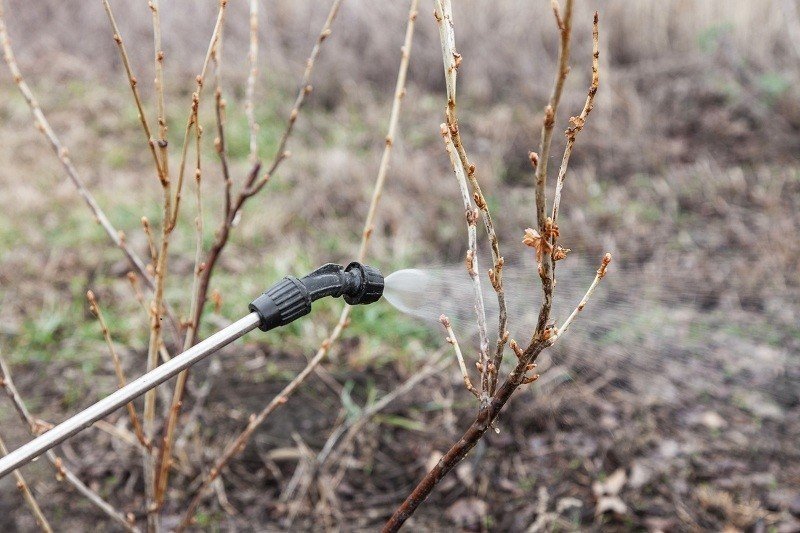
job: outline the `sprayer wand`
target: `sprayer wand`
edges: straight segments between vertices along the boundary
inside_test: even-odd
[[[312,302],[325,296],[342,297],[350,305],[374,303],[383,295],[384,281],[382,274],[375,268],[353,261],[346,267],[336,264],[326,264],[300,279],[290,276],[285,277],[253,301],[249,307],[251,313],[135,380],[0,459],[0,478],[31,461],[45,452],[148,391],[256,328],[266,331],[288,324],[311,312]]]

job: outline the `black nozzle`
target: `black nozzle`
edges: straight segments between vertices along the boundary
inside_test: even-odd
[[[311,312],[311,302],[326,296],[338,297],[343,296],[345,301],[350,305],[374,303],[381,298],[384,287],[384,280],[380,271],[375,268],[353,261],[346,267],[332,263],[326,264],[300,279],[290,276],[286,277],[274,285],[250,304],[248,309],[259,314],[261,322],[259,328],[264,331],[285,325]]]

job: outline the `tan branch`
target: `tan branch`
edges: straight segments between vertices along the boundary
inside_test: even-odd
[[[490,364],[497,370],[502,362],[505,345],[508,338],[507,325],[507,311],[502,280],[502,270],[504,263],[494,225],[488,206],[477,177],[476,167],[469,160],[461,138],[458,120],[456,99],[457,71],[463,57],[456,51],[452,9],[450,0],[437,0],[434,14],[439,28],[447,90],[447,103],[445,114],[449,131],[464,173],[472,188],[474,201],[480,211],[486,232],[490,242],[493,266],[489,271],[490,282],[497,295],[498,305],[498,333],[494,356]],[[497,372],[490,372],[488,379],[488,395],[493,394],[497,380]]]
[[[249,127],[249,159],[253,165],[258,161],[258,136],[259,126],[255,117],[255,86],[258,73],[258,48],[259,44],[258,33],[259,27],[258,8],[259,0],[250,0],[249,5],[250,14],[249,21],[250,39],[248,57],[249,69],[246,88],[245,109]]]
[[[496,371],[490,364],[488,352],[488,342],[485,311],[477,257],[476,223],[478,215],[478,210],[473,208],[465,173],[454,147],[450,130],[446,124],[441,124],[441,133],[445,143],[445,148],[448,154],[461,192],[468,233],[468,249],[466,257],[466,268],[472,282],[475,304],[474,306],[478,328],[479,342],[479,368],[481,372],[481,393],[480,398],[483,406],[488,401],[490,388],[489,384],[491,372]]]
[[[551,0],[560,38],[556,73],[550,98],[545,108],[538,156],[531,153],[531,160],[535,167],[535,202],[538,231],[550,243],[550,233],[557,230],[555,223],[545,215],[547,202],[546,195],[547,170],[556,116],[564,85],[570,69],[569,65],[573,6],[573,0],[566,0],[564,12],[562,16],[557,0]],[[548,325],[552,308],[554,280],[552,272],[553,263],[551,253],[545,253],[539,264],[539,274],[542,281],[543,299],[537,322],[535,335],[543,335]]]
[[[607,268],[611,261],[612,257],[610,253],[606,253],[603,258],[600,267],[597,271],[594,279],[584,296],[576,308],[572,312],[559,329],[548,339],[549,345],[552,345],[565,333],[579,313],[583,310],[600,282],[606,274]]]
[[[158,0],[150,0],[148,3],[152,13],[153,36],[154,52],[154,64],[155,72],[154,85],[157,107],[158,137],[158,144],[160,151],[160,158],[163,170],[162,179],[169,181],[169,169],[167,127],[165,104],[165,93],[163,69],[164,53],[162,46],[162,37],[160,17],[160,12]]]
[[[127,382],[122,366],[114,345],[109,329],[93,291],[89,290],[86,294],[90,310],[96,317],[101,328],[102,334],[109,350],[113,363],[118,382],[120,388],[125,386]],[[126,406],[135,435],[139,442],[147,449],[151,450],[151,444],[145,437],[137,415],[134,403],[130,402]]]
[[[566,0],[563,16],[561,15],[558,0],[552,0],[552,5],[560,37],[557,65],[557,69],[549,101],[545,108],[538,157],[538,162],[535,173],[535,185],[537,224],[539,229],[543,229],[545,224],[547,171],[555,119],[566,79],[570,69],[569,65],[573,7],[573,0]]]
[[[565,132],[567,142],[558,174],[551,218],[553,223],[557,223],[563,186],[570,158],[577,136],[585,125],[587,117],[594,107],[594,99],[599,87],[599,16],[595,11],[593,23],[593,34],[592,77],[590,86],[584,106],[579,116],[570,118],[570,126]]]
[[[166,159],[160,160],[156,148],[156,142],[153,137],[143,107],[138,88],[138,81],[132,70],[128,54],[123,39],[116,22],[109,0],[102,0],[107,15],[113,31],[113,37],[120,53],[121,59],[126,72],[137,109],[141,125],[156,168],[157,175],[163,183],[167,169],[166,164]],[[162,158],[165,158],[165,149],[162,153]],[[154,18],[157,11],[154,8]],[[160,113],[159,120],[162,118]]]
[[[162,239],[162,247],[168,243],[170,233],[176,224],[179,210],[189,142],[189,136],[192,128],[199,129],[198,110],[208,66],[218,47],[222,37],[222,31],[227,0],[220,0],[218,14],[200,74],[196,78],[197,89],[192,96],[191,110],[187,121],[179,166],[178,181],[176,188],[175,207],[173,211],[169,211],[168,194],[165,198],[165,229]],[[153,479],[150,489],[152,496],[152,507],[157,509],[162,505],[167,486],[172,458],[171,455],[175,429],[180,412],[184,389],[188,375],[188,369],[178,375],[166,421],[158,459],[151,464]],[[185,336],[183,351],[187,350],[193,343],[199,322],[191,318],[192,327]],[[147,393],[152,399],[150,404],[146,403],[149,396],[145,395],[145,407],[154,407],[154,389]],[[151,339],[158,336],[158,327],[151,327]],[[149,352],[148,362],[151,358],[153,352]],[[198,132],[195,139],[199,138]],[[154,303],[154,308],[158,308]]]
[[[322,29],[308,58],[298,93],[289,114],[286,127],[279,142],[274,158],[261,179],[256,182],[255,180],[247,184],[243,193],[247,196],[252,196],[260,191],[284,160],[291,155],[286,149],[288,141],[292,134],[301,109],[305,102],[306,98],[313,90],[310,84],[312,71],[321,49],[322,44],[331,34],[331,26],[339,10],[342,0],[334,0]]]
[[[452,345],[459,365],[466,388],[469,391],[478,398],[480,398],[480,393],[471,382],[461,349],[451,325],[449,318],[445,315],[441,315],[439,320],[447,332],[447,336],[446,341]]]

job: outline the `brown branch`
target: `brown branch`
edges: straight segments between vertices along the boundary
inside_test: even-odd
[[[175,208],[171,213],[171,221],[168,217],[169,209],[168,194],[165,198],[165,225],[168,229],[164,234],[162,245],[169,240],[169,234],[176,225],[189,143],[188,137],[193,127],[196,131],[196,142],[198,151],[195,177],[198,177],[200,152],[199,141],[200,136],[198,114],[200,100],[209,63],[215,55],[222,37],[222,31],[227,0],[220,0],[218,14],[201,71],[196,79],[197,87],[192,97],[191,109],[187,122],[179,167],[178,182],[176,189]],[[188,378],[188,369],[178,375],[164,430],[158,459],[153,464],[153,475],[152,496],[153,508],[158,509],[162,505],[167,486],[172,458],[171,454],[175,428],[180,411],[185,385]],[[191,325],[185,336],[183,351],[189,348],[197,334],[198,323],[191,319]]]
[[[552,0],[553,9],[560,36],[557,69],[549,102],[545,108],[538,156],[531,154],[532,163],[538,159],[535,171],[535,198],[537,225],[540,234],[549,242],[549,233],[557,230],[557,226],[546,218],[546,194],[547,170],[556,116],[564,85],[570,69],[569,65],[573,7],[573,0],[566,0],[564,14],[560,13],[558,1]],[[543,335],[547,328],[552,308],[553,292],[552,259],[549,253],[543,255],[540,263],[539,274],[542,281],[543,300],[536,326],[536,335]]]
[[[552,6],[560,36],[557,64],[557,69],[550,97],[544,113],[538,157],[538,164],[535,170],[535,183],[537,224],[540,229],[544,229],[546,205],[545,190],[547,178],[547,171],[555,119],[566,79],[570,69],[569,65],[573,7],[573,0],[566,0],[563,16],[561,15],[558,0],[552,0]]]
[[[567,142],[558,174],[551,218],[554,224],[557,224],[563,186],[570,158],[577,136],[584,127],[588,116],[594,107],[594,99],[599,87],[599,16],[595,11],[593,23],[593,31],[592,78],[585,103],[579,116],[570,118],[570,126],[565,132]]]
[[[86,294],[90,310],[96,317],[101,328],[102,334],[109,350],[111,356],[118,382],[120,388],[125,386],[127,382],[120,360],[117,353],[106,322],[93,291],[89,290]],[[137,415],[134,403],[130,402],[126,406],[135,436],[145,449],[151,450],[151,444],[145,437]]]
[[[110,4],[108,0],[102,0],[107,15],[113,31],[113,38],[119,50],[122,62],[126,72],[137,109],[141,125],[146,137],[146,141],[152,155],[153,159],[159,179],[162,183],[166,177],[164,173],[168,171],[165,158],[163,165],[156,150],[156,142],[153,138],[143,107],[137,86],[138,82],[136,77],[133,73],[121,33],[118,27]],[[162,115],[160,112],[159,119],[160,124]],[[165,156],[165,150],[162,154],[163,159]],[[154,8],[154,18],[157,11]]]
[[[519,386],[534,381],[539,375],[527,377],[527,372],[534,368],[536,359],[543,350],[551,345],[559,338],[559,333],[546,338],[535,335],[527,349],[518,354],[518,363],[494,395],[486,408],[481,410],[476,419],[468,429],[418,484],[406,499],[396,510],[383,529],[383,533],[396,532],[427,497],[442,478],[454,468],[478,442],[492,425],[511,396]],[[604,276],[611,258],[610,254],[606,254],[592,284],[576,309],[562,328],[562,334],[567,328],[576,314],[582,310],[599,282]]]
[[[34,517],[36,523],[43,532],[50,533],[53,531],[32,493],[28,485],[19,470],[14,470],[13,473],[16,483],[17,489],[21,492],[26,503]],[[9,453],[2,438],[0,436],[0,453],[3,457]]]
[[[63,462],[51,449],[44,453],[56,470],[56,478],[60,481],[65,480],[94,505],[129,532],[139,532],[134,523],[81,481]],[[10,399],[21,420],[28,426],[31,435],[36,436],[49,429],[50,425],[32,416],[26,407],[14,384],[10,370],[0,353],[0,385]],[[0,12],[0,21],[3,16]]]
[[[458,120],[456,99],[457,71],[463,58],[456,50],[452,14],[451,0],[438,0],[436,4],[435,16],[439,29],[445,73],[447,92],[447,103],[445,114],[449,131],[462,168],[472,188],[474,201],[480,211],[486,232],[490,242],[493,266],[489,271],[489,279],[498,299],[498,333],[494,356],[490,361],[491,366],[487,363],[481,363],[487,368],[499,369],[502,362],[505,345],[508,338],[507,325],[507,311],[502,280],[502,270],[504,263],[491,214],[479,183],[475,165],[471,164],[468,157],[461,138]],[[487,395],[493,394],[497,381],[497,372],[489,372],[487,383]]]
[[[160,18],[160,10],[158,4],[158,0],[150,0],[148,3],[152,13],[154,61],[155,73],[154,84],[157,106],[158,138],[158,143],[163,171],[163,179],[169,180],[169,168],[167,128],[165,105],[165,97],[163,69],[164,53],[162,46],[162,38]]]
[[[214,481],[233,457],[244,449],[252,434],[274,410],[285,403],[288,398],[324,359],[333,343],[337,340],[349,323],[350,306],[346,304],[336,325],[303,370],[266,406],[256,415],[252,415],[247,426],[224,451],[203,481],[189,505],[182,521],[177,529],[181,531],[191,524],[197,508]],[[393,146],[402,100],[405,93],[405,84],[417,12],[418,0],[411,0],[407,26],[389,123],[384,150],[364,226],[359,250],[358,261],[364,261],[388,170],[389,158]],[[308,62],[302,87],[311,87],[306,84],[310,78],[310,70],[319,52],[319,46],[330,33],[330,25],[339,9],[340,0],[336,0],[333,5]],[[249,185],[239,195],[232,210],[232,217],[236,214],[245,200],[257,192],[259,187],[250,188],[259,174],[257,164],[248,179]],[[232,224],[228,223],[222,226],[220,235],[211,250],[209,258],[215,262],[226,240]],[[281,144],[284,147],[289,135],[306,90],[301,88]],[[280,163],[284,148],[279,147],[278,154],[271,168]],[[264,179],[268,179],[272,172],[267,172]]]
[[[494,369],[491,368],[488,352],[488,341],[486,325],[486,317],[480,278],[478,274],[477,253],[476,224],[478,216],[478,210],[473,208],[464,170],[453,145],[451,131],[445,124],[441,124],[441,133],[445,143],[445,147],[458,182],[462,198],[468,233],[468,249],[466,257],[466,268],[472,282],[475,303],[474,308],[478,327],[479,345],[479,367],[481,374],[481,405],[485,405],[489,400],[490,380],[490,375]]]
[[[220,41],[213,54],[215,69],[215,80],[216,84],[215,93],[215,117],[217,129],[217,137],[214,142],[215,148],[219,158],[222,171],[224,190],[224,220],[228,220],[232,206],[232,181],[229,170],[228,157],[225,140],[225,117],[226,103],[222,96],[220,64],[221,58],[221,46],[222,42]]]
[[[462,375],[467,390],[480,399],[480,393],[471,382],[458,341],[452,328],[451,323],[448,317],[444,315],[441,315],[439,320],[445,329],[447,333],[446,341],[453,346],[454,350]]]
[[[259,26],[258,9],[259,0],[250,0],[249,5],[249,21],[250,39],[248,57],[249,69],[246,88],[245,109],[249,127],[249,159],[253,165],[258,161],[258,136],[259,126],[255,117],[255,107],[254,103],[255,95],[255,86],[258,73],[258,30]]]
[[[297,96],[288,118],[287,125],[280,139],[276,153],[271,164],[262,178],[256,183],[248,183],[243,193],[251,196],[258,193],[268,181],[282,162],[291,155],[286,149],[287,143],[293,132],[294,127],[300,111],[308,95],[313,91],[310,84],[312,71],[321,49],[322,44],[331,34],[331,25],[338,13],[342,0],[334,0],[322,29],[317,39],[309,57],[306,61],[306,65]]]

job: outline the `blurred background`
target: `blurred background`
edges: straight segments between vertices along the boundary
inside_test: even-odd
[[[541,381],[517,393],[500,419],[500,434],[490,434],[418,511],[408,530],[527,531],[558,529],[800,531],[800,238],[800,4],[795,0],[609,0],[576,3],[571,68],[555,129],[560,133],[580,110],[589,83],[592,11],[600,12],[601,85],[592,115],[575,148],[562,204],[561,240],[573,250],[558,281],[556,316],[566,317],[588,285],[604,250],[616,258],[603,286],[563,343],[543,360]],[[366,420],[363,410],[450,349],[438,324],[406,316],[383,303],[353,311],[353,320],[322,369],[261,427],[198,514],[198,528],[213,530],[375,530],[470,422],[476,409],[454,361]],[[0,72],[0,351],[12,366],[18,387],[35,417],[57,422],[111,392],[117,384],[98,324],[87,310],[85,291],[96,291],[130,377],[144,371],[148,322],[124,278],[129,265],[96,225],[41,136],[5,67]],[[248,302],[275,279],[330,261],[347,262],[355,256],[383,146],[409,3],[345,0],[313,73],[313,91],[289,146],[292,157],[246,210],[212,282],[222,302],[203,324],[203,335],[245,314]],[[460,120],[464,141],[487,195],[507,263],[512,332],[522,344],[539,301],[535,267],[520,238],[536,222],[528,151],[537,150],[544,106],[551,89],[559,38],[548,1],[455,1],[456,44],[464,59],[459,71]],[[160,220],[160,190],[142,141],[135,108],[101,2],[8,0],[5,15],[21,69],[89,187],[134,248],[148,255],[140,217]],[[439,136],[445,100],[439,39],[430,3],[422,1],[414,40],[407,89],[389,174],[368,258],[386,273],[403,267],[438,267],[468,279],[460,265],[467,243],[459,193]],[[340,302],[322,302],[313,315],[276,333],[249,336],[193,372],[185,409],[194,421],[180,438],[180,469],[173,481],[164,515],[179,517],[198,477],[231,437],[299,371],[336,321]],[[308,56],[329,8],[328,1],[261,2],[259,74],[256,91],[260,157],[273,157]],[[217,10],[217,2],[174,1],[161,6],[171,141],[177,147]],[[63,446],[60,453],[81,478],[125,512],[139,513],[143,503],[139,453],[101,433],[88,431]],[[222,70],[233,175],[242,180],[250,166],[244,103],[249,28],[247,2],[230,1],[225,25]],[[45,514],[59,530],[108,530],[104,517],[61,483],[41,461],[25,469]],[[151,13],[144,2],[112,3],[148,108],[153,115]],[[193,207],[185,211],[175,236],[167,299],[185,316],[193,264]],[[203,186],[207,246],[221,217],[222,178],[208,134]],[[36,528],[9,479],[0,480],[0,522],[7,530]],[[319,455],[333,430],[356,419],[364,422],[357,435],[322,464]],[[29,438],[5,397],[0,402],[2,437],[14,448]],[[469,318],[469,303],[456,298],[422,304]],[[472,321],[455,322],[467,358],[474,358]],[[199,113],[209,132],[214,120],[210,96]],[[557,166],[565,139],[555,136],[551,169]],[[108,419],[126,424],[122,411]]]

